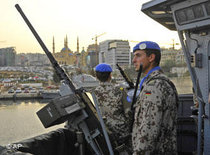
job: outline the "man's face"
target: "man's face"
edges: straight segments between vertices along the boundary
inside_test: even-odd
[[[140,64],[144,65],[143,66],[142,72],[146,74],[150,70],[151,66],[151,60],[150,56],[147,56],[144,50],[136,50],[134,54],[133,60],[132,61],[134,65],[136,71],[138,71],[140,67]]]

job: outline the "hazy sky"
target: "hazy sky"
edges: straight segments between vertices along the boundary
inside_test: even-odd
[[[58,52],[64,47],[64,37],[68,35],[68,45],[71,50],[76,51],[77,35],[79,38],[80,50],[81,52],[83,46],[86,49],[89,44],[95,43],[94,39],[95,35],[99,35],[105,32],[107,33],[98,38],[98,42],[100,42],[109,39],[118,39],[139,41],[148,40],[152,40],[162,44],[168,42],[172,43],[172,39],[178,40],[177,32],[171,31],[154,21],[143,13],[141,10],[142,3],[148,2],[150,0],[0,0],[0,48],[15,46],[17,53],[36,52],[43,52],[37,41],[14,6],[15,4],[19,4],[22,9],[40,36],[50,51],[52,51],[52,38],[55,37],[55,44],[56,52]],[[131,48],[137,43],[131,43]]]

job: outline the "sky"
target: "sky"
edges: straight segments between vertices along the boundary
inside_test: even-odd
[[[15,47],[17,53],[44,53],[42,49],[28,27],[15,7],[15,4],[19,4],[25,14],[45,44],[50,51],[52,51],[52,39],[54,35],[55,43],[55,51],[58,52],[64,47],[64,39],[66,35],[68,38],[68,46],[72,51],[76,51],[77,37],[79,37],[80,52],[84,46],[85,51],[89,45],[95,43],[95,36],[105,33],[105,34],[98,37],[98,43],[110,39],[119,39],[131,41],[136,41],[134,42],[130,42],[131,50],[137,41],[142,41],[149,40],[154,41],[160,44],[160,46],[171,44],[174,38],[175,42],[179,42],[178,36],[177,32],[169,30],[150,18],[141,11],[142,4],[150,0],[0,0],[0,48],[11,47]]]

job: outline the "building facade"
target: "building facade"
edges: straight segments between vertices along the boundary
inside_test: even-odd
[[[88,53],[89,52],[85,52],[84,47],[83,50],[81,52],[80,58],[80,62],[81,66],[86,67],[87,67],[87,62],[86,64]]]
[[[66,38],[64,40],[64,47],[60,50],[62,51],[58,52],[55,53],[54,49],[54,45],[53,46],[53,55],[57,61],[60,65],[76,65],[76,54],[73,53],[68,46],[68,39],[66,35]],[[53,40],[53,45],[54,43],[54,42]]]
[[[107,63],[111,65],[114,71],[116,68],[116,64],[119,64],[121,66],[126,66],[130,65],[131,61],[131,57],[130,50],[129,42],[128,41],[120,40],[107,40],[100,43],[99,44],[99,63]]]
[[[176,62],[177,64],[181,64],[185,63],[185,61],[184,52],[181,50],[177,50],[176,54],[177,52],[176,57]]]
[[[15,62],[16,54],[15,47],[10,47],[6,48],[1,48],[0,51],[0,66],[15,66]]]
[[[161,53],[161,65],[167,63],[165,62],[169,60],[175,62],[177,64],[181,64],[185,63],[184,54],[182,50],[170,49],[160,49],[162,50]]]
[[[47,54],[35,53],[19,53],[21,54],[17,54],[16,57],[16,66],[50,66],[51,63],[50,62],[47,56],[45,55]]]
[[[96,45],[94,44],[92,44],[88,46],[87,51],[87,55],[85,59],[86,59],[86,63],[87,67],[93,68],[98,64],[97,59],[96,49]]]

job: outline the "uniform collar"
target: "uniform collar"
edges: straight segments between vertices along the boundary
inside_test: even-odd
[[[160,69],[160,70],[153,71],[145,80],[143,85],[144,87],[145,83],[148,83],[146,82],[150,80],[150,79],[160,75],[160,74],[164,72]]]
[[[148,80],[148,78],[149,80],[152,75],[152,77],[156,74],[160,72],[158,71],[162,69],[158,66],[157,66],[153,68],[152,68],[141,81],[140,84],[140,88],[139,86],[140,90],[141,90],[144,82]]]
[[[160,69],[161,70],[157,70],[153,71],[150,75],[149,74],[146,80],[150,80],[149,79],[158,75],[162,73],[163,71]]]

